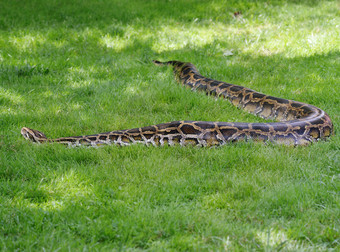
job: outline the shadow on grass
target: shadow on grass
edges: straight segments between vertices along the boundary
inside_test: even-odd
[[[315,55],[307,57],[300,57],[288,58],[279,54],[268,56],[236,55],[231,58],[219,57],[204,57],[205,48],[174,50],[162,56],[152,50],[151,45],[141,47],[142,42],[136,41],[119,53],[104,53],[100,48],[95,54],[99,57],[95,60],[83,60],[80,65],[69,66],[60,71],[44,64],[13,66],[0,65],[0,72],[2,76],[2,92],[8,94],[1,97],[0,104],[9,108],[18,104],[17,100],[24,104],[32,98],[49,99],[58,105],[64,102],[81,102],[87,100],[98,100],[103,92],[115,93],[123,96],[124,101],[126,87],[136,88],[139,82],[148,82],[151,89],[159,73],[164,73],[165,68],[158,68],[152,64],[152,59],[177,60],[189,61],[196,65],[203,75],[215,79],[245,86],[270,95],[291,99],[313,104],[335,112],[334,109],[339,102],[339,88],[337,84],[339,63],[337,62],[340,52],[331,52],[324,55]],[[48,49],[55,55],[60,54],[60,48]],[[131,52],[135,53],[133,58],[124,58]],[[202,61],[197,61],[197,54],[202,54]],[[190,54],[194,55],[195,61],[190,60]],[[170,73],[168,80],[173,79]],[[47,115],[40,114],[43,118]],[[39,121],[38,116],[34,119]],[[182,55],[186,55],[184,60]],[[44,110],[36,109],[41,112]]]
[[[49,240],[67,240],[70,246],[77,246],[77,242],[91,246],[117,246],[122,243],[127,247],[148,249],[160,241],[175,249],[177,247],[170,240],[187,235],[188,240],[178,247],[189,246],[199,236],[201,246],[224,246],[209,242],[210,237],[230,237],[236,247],[260,248],[266,246],[267,239],[257,236],[273,228],[272,233],[279,232],[285,235],[285,241],[298,243],[303,247],[307,241],[333,248],[332,240],[336,239],[336,230],[331,228],[321,238],[318,232],[328,225],[336,222],[335,215],[330,212],[335,207],[336,195],[330,196],[329,191],[335,192],[336,188],[332,188],[333,184],[319,184],[320,175],[317,167],[320,160],[309,170],[310,174],[303,174],[302,167],[293,167],[298,163],[304,163],[309,157],[303,157],[303,149],[291,150],[281,155],[284,148],[266,149],[256,146],[246,146],[247,150],[252,150],[251,154],[238,146],[228,148],[227,160],[224,149],[206,149],[200,150],[193,148],[188,150],[172,148],[157,149],[153,148],[143,152],[136,146],[128,147],[126,152],[117,149],[99,153],[98,150],[81,149],[68,151],[58,147],[54,149],[44,146],[34,158],[39,163],[35,168],[43,173],[30,181],[24,181],[22,186],[15,184],[12,189],[1,190],[6,208],[2,210],[3,234],[19,242],[37,240],[38,246],[46,246]],[[301,219],[309,225],[313,225],[313,231],[301,236]],[[152,158],[157,157],[152,165],[145,165],[138,160]],[[330,209],[326,212],[318,211],[317,204],[321,204]],[[48,243],[55,249],[61,243]],[[69,158],[61,164],[59,160],[65,157]],[[290,174],[289,181],[281,180]],[[321,218],[325,213],[328,218]],[[308,178],[309,183],[303,183]]]
[[[319,5],[320,1],[314,0],[292,1],[259,1],[255,0],[249,1],[216,1],[212,2],[203,0],[175,1],[164,0],[162,1],[135,1],[131,4],[130,1],[84,1],[80,0],[74,1],[42,1],[35,0],[28,3],[19,1],[4,1],[1,3],[0,20],[0,29],[6,30],[11,29],[29,28],[33,25],[38,29],[58,26],[78,29],[81,27],[99,27],[117,22],[118,21],[127,24],[141,20],[166,20],[173,18],[180,22],[191,22],[197,19],[204,19],[208,17],[229,22],[232,20],[234,12],[240,12],[246,15],[256,14],[258,9],[266,10],[266,12],[270,12],[270,8],[275,7],[279,7],[287,5],[301,7],[314,7]],[[125,30],[110,25],[107,31],[112,34],[123,35]]]
[[[62,239],[71,240],[75,237],[82,243],[125,243],[133,247],[149,248],[149,241],[167,241],[178,233],[200,237],[204,228],[208,234],[229,234],[241,242],[255,240],[254,226],[271,227],[271,220],[264,224],[256,214],[242,213],[244,201],[254,196],[258,198],[268,188],[268,211],[257,212],[274,218],[274,223],[279,217],[274,211],[282,210],[282,201],[293,205],[294,211],[284,209],[288,222],[292,222],[291,212],[299,214],[303,209],[282,192],[278,201],[275,190],[289,161],[289,172],[284,176],[297,181],[286,191],[292,193],[307,181],[313,186],[324,184],[332,191],[332,185],[310,171],[334,166],[337,155],[328,153],[327,148],[312,147],[308,151],[280,149],[272,155],[280,160],[273,161],[266,148],[256,146],[246,147],[239,146],[216,150],[219,156],[214,157],[214,152],[203,149],[204,155],[195,150],[154,150],[140,151],[137,146],[125,151],[113,147],[102,150],[70,150],[61,146],[28,146],[19,141],[21,127],[33,125],[47,133],[51,124],[61,133],[82,134],[84,129],[95,134],[106,121],[121,111],[118,118],[134,126],[136,116],[147,117],[154,103],[161,103],[162,88],[174,98],[176,86],[169,70],[155,67],[150,60],[155,59],[192,61],[205,76],[245,86],[275,96],[303,101],[321,107],[329,113],[338,127],[339,86],[338,82],[339,52],[335,51],[313,56],[288,58],[280,54],[267,55],[236,54],[228,58],[217,55],[210,49],[218,44],[228,49],[228,41],[215,40],[196,47],[181,45],[180,49],[169,49],[159,52],[154,49],[154,39],[132,37],[125,43],[119,44],[121,37],[126,36],[129,25],[157,30],[165,21],[180,25],[207,18],[211,12],[214,19],[229,24],[236,22],[232,15],[234,11],[241,11],[244,15],[259,14],[258,7],[267,5],[266,10],[284,4],[281,0],[268,5],[267,1],[231,2],[227,5],[205,1],[165,1],[160,6],[158,1],[138,1],[135,6],[120,2],[70,2],[13,1],[1,4],[0,26],[5,32],[18,31],[18,40],[28,35],[22,30],[29,30],[34,38],[33,46],[9,44],[5,52],[17,56],[17,60],[10,63],[3,61],[0,67],[2,81],[1,86],[0,144],[2,164],[6,166],[1,172],[3,196],[7,201],[0,220],[6,237],[27,238],[31,233],[34,241],[42,234],[46,234],[46,240],[54,237],[55,228]],[[199,120],[200,118],[186,118],[178,112],[169,112],[163,107],[156,113],[157,120],[171,121],[169,118]],[[250,177],[232,193],[218,194],[225,189],[224,182],[230,187],[243,176]],[[270,173],[268,182],[258,186],[253,183],[258,170]],[[330,228],[322,238],[316,236],[324,229],[318,228],[313,241],[336,239]],[[328,199],[327,207],[331,208],[336,200],[320,192],[314,201],[323,204],[321,199]],[[292,1],[288,4],[305,7],[318,5],[318,1]],[[202,104],[197,98],[191,106],[202,109],[196,114],[201,116],[214,106],[201,108]],[[134,168],[148,158],[152,164],[140,170]],[[218,210],[198,206],[205,198],[207,205],[222,208]],[[235,226],[250,232],[235,235]],[[62,196],[69,193],[65,206],[60,203]],[[330,161],[326,165],[319,156],[326,156]],[[109,33],[106,45],[100,38]],[[308,163],[308,153],[317,165]],[[168,180],[160,184],[158,179],[167,176]],[[309,165],[309,169],[304,175],[301,169]],[[305,191],[312,199],[314,190]],[[173,183],[178,183],[175,191],[170,190]],[[231,166],[238,180],[230,175]],[[148,90],[142,96],[138,88]],[[17,200],[19,206],[13,206],[12,199]],[[198,95],[187,92],[186,98]],[[131,109],[139,106],[138,115]],[[141,106],[132,103],[145,100]],[[33,13],[28,19],[23,13]],[[141,204],[137,196],[145,197]],[[173,99],[173,107],[177,106],[177,100]],[[131,190],[124,195],[124,188]],[[150,166],[156,174],[150,174]],[[168,174],[176,171],[184,174]],[[115,179],[114,186],[108,184]],[[141,87],[140,82],[149,84]],[[216,186],[217,177],[221,184]],[[259,157],[255,153],[263,151]],[[255,242],[251,248],[257,249]],[[119,236],[122,229],[125,235]],[[150,19],[153,23],[145,23]]]

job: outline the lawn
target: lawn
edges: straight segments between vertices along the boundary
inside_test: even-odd
[[[338,1],[279,1],[133,0],[17,1],[5,0],[0,2],[0,250],[18,251],[129,250],[201,250],[318,251],[340,249],[340,160],[340,138],[338,132],[340,125],[340,14]],[[71,148],[56,144],[37,145],[27,141],[19,133],[23,126],[43,131],[50,138],[106,132],[178,120],[190,120],[259,122],[264,120],[237,109],[227,102],[185,89],[177,84],[170,68],[152,65],[152,59],[189,61],[196,65],[202,74],[208,77],[248,87],[266,94],[312,104],[326,111],[334,122],[335,134],[327,141],[322,141],[307,147],[293,147],[248,142],[228,145],[216,148],[150,147],[136,145],[127,147],[109,146],[98,148]]]

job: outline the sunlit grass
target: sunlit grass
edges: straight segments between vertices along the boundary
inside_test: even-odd
[[[94,44],[109,48],[115,51],[119,52],[133,45],[135,40],[152,44],[150,48],[159,53],[166,51],[194,47],[202,47],[214,42],[223,44],[227,42],[241,52],[267,56],[273,54],[284,53],[289,57],[314,55],[322,48],[323,54],[340,47],[336,40],[329,40],[329,38],[337,38],[339,25],[336,16],[331,16],[336,13],[332,2],[321,2],[318,7],[301,6],[297,4],[283,6],[270,6],[263,4],[264,12],[260,12],[254,7],[235,19],[230,11],[223,12],[217,11],[218,17],[194,18],[188,22],[179,22],[174,18],[168,19],[152,20],[145,27],[140,24],[145,20],[139,20],[136,24],[124,23],[114,20],[114,23],[109,23],[103,28],[85,26],[78,29],[53,28],[45,27],[40,31],[26,29],[13,33],[11,31],[7,42],[17,48],[22,52],[29,50],[36,50],[45,45],[60,48],[80,41],[85,42],[89,41]]]
[[[156,250],[221,250],[242,251],[247,250],[282,251],[339,249],[339,138],[337,130],[340,126],[339,111],[340,98],[339,73],[339,12],[336,1],[217,1],[59,1],[1,2],[0,8],[0,250],[7,250]],[[240,111],[224,101],[185,89],[175,83],[171,69],[153,66],[152,59],[190,61],[196,65],[204,76],[246,86],[270,95],[306,102],[324,109],[331,117],[335,126],[335,134],[328,142],[320,142],[308,147],[291,147],[245,143],[210,149],[172,147],[156,148],[143,146],[87,148],[71,148],[55,145],[35,145],[24,140],[20,134],[21,127],[26,126],[40,130],[50,137],[90,134],[118,129],[125,129],[176,120],[190,120],[263,122],[264,120]]]

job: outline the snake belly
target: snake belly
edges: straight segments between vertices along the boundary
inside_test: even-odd
[[[28,140],[39,143],[52,142],[67,144],[71,146],[97,146],[105,144],[113,144],[123,146],[137,143],[158,146],[179,144],[183,146],[189,145],[200,146],[213,146],[242,141],[254,141],[271,142],[289,145],[306,145],[331,136],[333,131],[333,126],[330,117],[320,108],[304,103],[266,95],[245,87],[211,79],[202,76],[193,64],[179,61],[169,61],[165,62],[153,61],[157,65],[169,65],[173,67],[176,79],[182,84],[194,90],[199,90],[226,99],[239,108],[266,119],[274,119],[278,122],[260,123],[190,121],[176,121],[132,129],[113,131],[91,135],[64,137],[53,139],[47,138],[44,133],[26,127],[22,127],[21,134]]]

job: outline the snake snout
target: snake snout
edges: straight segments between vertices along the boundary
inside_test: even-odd
[[[24,127],[21,129],[21,133],[24,138],[30,140],[30,135],[28,133],[28,128]]]
[[[25,139],[35,142],[43,142],[47,140],[47,137],[42,132],[32,129],[25,127],[24,126],[21,130],[21,133]]]

